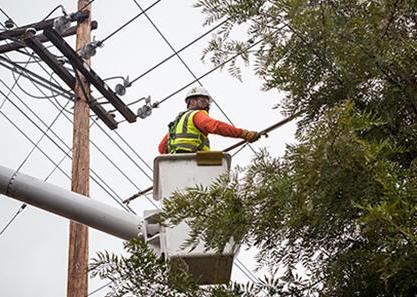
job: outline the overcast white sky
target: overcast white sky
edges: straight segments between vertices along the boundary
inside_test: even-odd
[[[53,297],[66,295],[68,220],[28,206],[0,238],[0,291],[2,296],[34,296]],[[157,152],[157,145],[167,130],[167,125],[184,107],[185,90],[164,103],[149,117],[132,124],[122,123],[117,130],[118,135],[99,122],[101,129],[94,124],[91,129],[91,139],[134,183],[129,182],[95,147],[91,145],[91,167],[108,186],[108,190],[115,199],[123,199],[152,184],[149,178],[140,170],[139,166],[151,177],[153,172],[139,159],[138,155],[151,167]],[[108,40],[92,60],[92,68],[103,78],[118,75],[136,77],[170,55],[172,51],[145,17],[141,16],[127,27]],[[244,72],[243,83],[231,77],[226,71],[215,71],[201,81],[236,126],[252,130],[261,130],[284,118],[273,107],[282,97],[277,91],[261,92],[261,82],[248,68]],[[4,114],[19,127],[35,144],[44,134],[26,118],[24,113],[45,131],[45,127],[41,120],[49,126],[59,112],[49,100],[30,98],[16,86],[0,110],[0,126],[2,138],[0,149],[0,165],[17,169],[34,146],[6,119]],[[210,29],[202,26],[204,17],[198,9],[192,7],[194,0],[163,0],[147,13],[176,50]],[[193,77],[177,58],[172,59],[135,83],[122,98],[126,103],[150,94],[153,101],[160,100],[192,81]],[[101,40],[140,11],[132,0],[118,1],[108,1],[96,0],[93,5],[93,19],[98,21],[99,27],[93,34],[97,40]],[[53,0],[31,1],[2,0],[0,6],[19,26],[38,21],[48,14],[55,6],[62,4],[69,13],[76,10],[76,0]],[[286,144],[294,142],[295,123],[291,123],[253,145],[255,149],[266,147],[274,157],[282,155]],[[203,50],[210,38],[206,37],[180,54],[186,63],[198,77],[214,67],[208,62],[202,63],[200,59]],[[55,165],[36,149],[20,171],[43,180],[50,174]],[[90,258],[99,250],[122,251],[122,241],[90,228]],[[71,147],[72,137],[72,124],[66,117],[61,115],[48,134],[61,148]],[[0,231],[20,207],[22,203],[0,195]],[[38,147],[57,163],[66,155],[51,141],[45,136]],[[91,197],[113,206],[119,207],[110,196],[95,183],[90,181]],[[10,71],[0,67],[0,89],[7,94],[14,81]],[[247,165],[254,153],[246,147],[233,158],[232,165]],[[57,169],[47,181],[70,189],[70,180]],[[233,144],[237,140],[211,136],[212,149],[223,149]],[[154,208],[144,197],[133,202],[131,206],[140,216],[144,210]],[[250,269],[254,268],[253,252],[242,250],[237,258]],[[21,78],[20,85],[33,95],[43,96],[28,80]],[[248,278],[234,265],[233,279],[246,282]],[[209,114],[213,117],[227,122],[226,117],[214,106]],[[101,280],[91,279],[89,286],[90,292],[104,284]],[[70,176],[71,162],[67,157],[60,166]],[[48,74],[35,64],[30,64],[30,69],[48,78]],[[16,61],[25,61],[28,57],[11,53],[9,57]],[[139,4],[145,9],[155,1],[139,0]],[[124,154],[102,130],[106,131],[128,155]],[[105,289],[92,296],[104,296]],[[4,22],[7,18],[0,13],[0,22]],[[67,101],[60,97],[59,102],[63,106]],[[55,136],[54,131],[66,144],[62,143]],[[69,37],[68,42],[74,46],[74,40]],[[5,98],[0,95],[0,106]],[[134,105],[134,111],[141,105]],[[17,110],[14,102],[22,111]],[[127,142],[137,155],[128,147]]]

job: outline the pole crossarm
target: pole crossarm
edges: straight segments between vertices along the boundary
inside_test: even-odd
[[[75,91],[76,83],[76,78],[57,60],[55,56],[48,51],[43,45],[41,41],[35,36],[33,32],[27,31],[23,40],[28,47],[35,51],[35,52],[71,89]],[[106,111],[96,100],[89,100],[88,104],[93,112],[111,129],[116,129],[118,125],[113,116]]]
[[[36,30],[37,31],[42,30],[49,27],[52,27],[56,18],[52,18],[54,19],[50,19],[22,26],[18,28],[12,30],[8,30],[0,33],[0,41],[8,39],[18,38],[24,34],[28,30],[26,29],[32,28]],[[88,18],[89,16],[89,12],[87,11],[78,11],[80,12],[72,13],[70,16],[70,20],[73,21],[81,22]]]
[[[27,46],[31,48],[54,72],[64,81],[66,85],[72,89],[74,89],[76,80],[72,74],[65,68],[49,50],[44,47],[41,41],[37,38],[33,32],[27,31],[24,36],[23,40]]]
[[[53,28],[48,28],[43,31],[43,33],[61,52],[65,57],[69,59],[70,63],[104,96],[114,107],[118,111],[122,114],[127,121],[131,123],[135,122],[137,117],[121,99],[108,87],[105,83],[83,60],[66,42]]]
[[[25,45],[20,42],[13,42],[8,44],[2,45],[0,47],[0,54],[6,53],[12,51],[21,49],[25,47]],[[71,27],[66,31],[62,34],[62,37],[66,37],[71,36],[76,34],[76,32],[77,26],[72,26],[74,27]],[[35,36],[40,42],[44,43],[49,41],[49,39],[42,34],[40,34]],[[91,24],[91,30],[94,30],[98,28],[98,24],[97,21],[92,21]]]

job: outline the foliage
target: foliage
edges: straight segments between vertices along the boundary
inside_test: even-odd
[[[245,285],[235,284],[221,285],[209,287],[199,287],[193,277],[186,271],[186,267],[181,262],[175,261],[166,262],[155,254],[140,238],[135,238],[128,242],[125,242],[124,247],[127,255],[125,256],[106,252],[99,252],[90,264],[90,270],[93,276],[112,281],[109,286],[110,291],[106,295],[106,297],[138,296],[161,297],[236,297],[240,296],[247,297],[255,297],[255,294],[268,289],[268,283],[261,283],[257,285],[249,284]]]
[[[195,292],[198,288],[186,272],[176,266],[170,269],[169,265],[155,255],[146,245],[142,240],[135,238],[125,244],[125,250],[129,256],[119,256],[115,254],[110,254],[106,251],[97,253],[97,256],[91,261],[90,268],[93,277],[97,276],[111,280],[112,282],[110,286],[111,290],[106,296],[168,296],[175,297],[196,296]],[[169,273],[171,270],[176,272],[174,275]],[[186,287],[187,293],[183,292]]]
[[[282,106],[287,113],[294,113],[301,110],[305,115],[305,120],[300,123],[300,129],[310,121],[318,118],[331,107],[351,99],[358,109],[376,114],[385,121],[385,125],[380,127],[376,136],[383,139],[388,138],[399,146],[408,146],[408,152],[397,157],[407,164],[417,155],[417,147],[411,148],[416,141],[417,89],[417,0],[409,0],[243,0],[220,1],[216,0],[199,0],[196,4],[207,16],[207,24],[223,19],[227,21],[206,48],[204,57],[209,59],[215,64],[220,64],[237,53],[241,53],[245,63],[254,60],[255,71],[263,81],[265,89],[277,89],[288,94]],[[247,40],[233,39],[234,33],[247,30]],[[239,77],[238,62],[230,69],[232,74]],[[255,41],[261,41],[260,45],[249,50]]]
[[[385,124],[370,116],[357,113],[350,102],[341,107],[333,109],[299,136],[300,144],[289,147],[285,156],[281,159],[272,158],[265,151],[259,154],[252,164],[241,174],[234,174],[230,181],[223,177],[206,189],[197,187],[185,193],[176,193],[172,199],[165,204],[165,216],[175,223],[189,217],[192,228],[191,241],[205,240],[209,247],[220,249],[232,238],[237,242],[244,242],[259,249],[258,263],[274,272],[284,268],[286,271],[282,280],[298,289],[296,291],[308,296],[315,292],[323,296],[413,296],[417,291],[417,235],[417,169],[415,161],[410,168],[404,168],[390,158],[398,152],[389,141],[366,141],[360,136],[366,129]],[[309,277],[301,280],[293,278],[297,263],[302,263]]]
[[[227,20],[205,50],[204,57],[217,65],[239,53],[246,64],[253,63],[256,74],[263,80],[265,89],[277,89],[287,95],[281,105],[285,113],[303,112],[297,133],[298,144],[288,146],[284,158],[275,158],[262,150],[247,168],[237,168],[230,177],[221,177],[208,188],[197,186],[184,193],[177,193],[164,205],[166,223],[176,224],[186,218],[191,226],[189,246],[203,240],[209,248],[220,250],[231,240],[257,247],[259,268],[268,268],[269,275],[253,284],[242,286],[238,284],[199,288],[181,267],[175,268],[157,258],[138,240],[126,245],[129,256],[121,257],[100,253],[92,267],[97,275],[113,280],[113,289],[109,296],[257,296],[416,296],[417,290],[417,97],[417,0],[197,0],[196,4],[207,16],[206,25],[223,19]],[[239,60],[235,60],[228,69],[232,75],[240,78]],[[247,30],[247,39],[235,39],[235,31]],[[306,275],[298,276],[296,266],[302,265]]]

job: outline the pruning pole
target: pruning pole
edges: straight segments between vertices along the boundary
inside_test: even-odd
[[[267,136],[268,133],[282,126],[291,121],[297,117],[301,115],[301,112],[298,112],[270,126],[265,129],[260,131],[259,134]],[[124,200],[123,203],[127,204],[133,200],[149,192],[153,189],[153,185],[139,192]],[[238,147],[247,143],[246,139],[241,141],[221,151],[224,152],[228,152]]]

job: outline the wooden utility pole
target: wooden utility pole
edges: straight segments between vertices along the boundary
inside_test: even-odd
[[[89,165],[90,161],[89,152],[89,110],[88,99],[83,92],[90,95],[90,88],[89,84],[84,78],[80,72],[79,74],[81,81],[76,83],[75,93],[78,98],[75,103],[74,108],[73,128],[72,175],[72,183],[71,190],[89,197]],[[88,294],[88,228],[84,225],[71,221],[70,226],[69,245],[67,297],[86,297]],[[86,20],[78,24],[76,35],[76,49],[78,50],[91,41],[91,6],[84,7],[89,3],[85,0],[78,0],[78,10],[90,11],[90,17]]]

